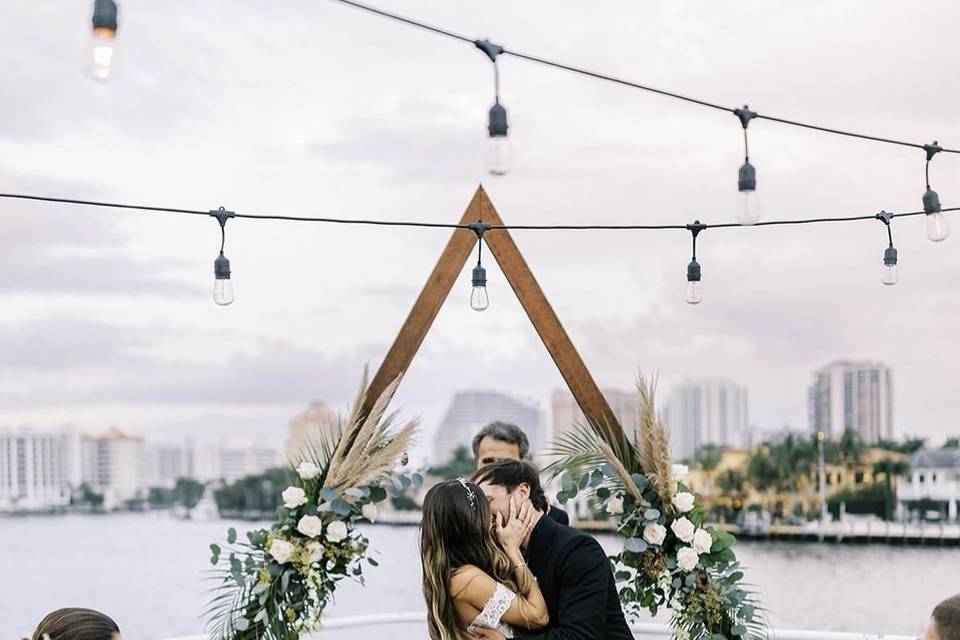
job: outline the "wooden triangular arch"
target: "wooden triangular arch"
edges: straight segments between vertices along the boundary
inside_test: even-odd
[[[588,421],[608,442],[621,440],[622,427],[589,372],[509,233],[507,229],[492,229],[484,232],[484,239]],[[364,403],[363,414],[367,414],[375,401],[391,382],[406,372],[478,240],[476,233],[471,229],[457,228],[452,235],[388,353],[372,381]],[[479,222],[502,226],[502,221],[481,184],[460,220],[460,224]]]

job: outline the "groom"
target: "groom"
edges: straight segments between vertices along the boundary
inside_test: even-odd
[[[543,514],[547,504],[536,469],[525,461],[505,460],[482,467],[472,478],[484,492],[493,514],[500,513],[504,518],[508,517],[510,500],[515,494],[522,502],[529,501],[534,509],[535,524],[523,546],[525,559],[543,594],[550,616],[549,626],[542,631],[529,633],[525,638],[547,640],[633,640],[621,608],[612,570],[605,552],[593,537],[581,531],[559,524]],[[481,640],[503,640],[504,636],[494,629],[479,629],[469,637]]]

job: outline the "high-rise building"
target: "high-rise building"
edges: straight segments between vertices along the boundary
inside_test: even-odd
[[[35,511],[52,509],[68,505],[70,500],[70,477],[73,466],[71,457],[76,453],[69,434],[62,432],[51,432],[2,428],[0,432],[0,511]]]
[[[305,449],[310,446],[316,446],[321,440],[322,432],[337,423],[338,415],[321,402],[314,401],[308,408],[290,421],[287,448],[287,455],[291,462],[298,463],[302,458]]]
[[[81,452],[82,480],[95,492],[103,494],[105,508],[109,509],[131,499],[141,497],[146,485],[145,443],[142,438],[128,435],[114,428],[103,435],[95,436],[84,435],[81,439]]]
[[[552,430],[549,441],[556,441],[564,434],[568,432],[577,424],[586,425],[584,415],[572,394],[566,389],[553,391],[551,396]],[[601,391],[624,430],[632,430],[636,425],[636,413],[640,395],[635,391],[628,391],[612,388],[606,388]]]
[[[449,460],[455,450],[460,446],[471,448],[472,440],[477,431],[489,422],[498,421],[515,424],[525,432],[529,440],[532,455],[538,454],[543,447],[542,418],[538,403],[534,400],[516,398],[501,392],[489,391],[462,391],[455,394],[435,434],[433,460],[434,464],[442,464]]]
[[[669,431],[673,456],[677,459],[688,459],[693,457],[700,448],[706,445],[739,448],[746,446],[748,435],[748,396],[746,388],[728,379],[689,379],[677,385],[671,391],[662,417]]]
[[[260,474],[269,469],[278,467],[286,464],[280,450],[266,443],[247,438],[226,438],[218,444],[207,447],[197,452],[196,473],[199,480],[222,480],[226,482],[232,482],[247,476]]]
[[[146,463],[147,467],[146,480],[148,487],[154,487],[173,488],[180,477],[194,478],[196,474],[194,456],[194,448],[189,441],[182,444],[170,443],[151,443],[146,446]]]
[[[835,361],[814,372],[814,380],[808,389],[808,413],[811,432],[823,431],[827,438],[838,439],[847,428],[856,431],[866,443],[893,438],[893,402],[892,371],[882,363],[869,361]]]

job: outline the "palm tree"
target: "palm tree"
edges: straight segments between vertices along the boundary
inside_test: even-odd
[[[899,461],[886,458],[873,464],[873,471],[874,475],[884,474],[885,480],[885,520],[893,520],[893,479],[908,474],[910,470],[909,464],[905,461]]]
[[[709,444],[702,447],[697,451],[694,460],[695,463],[704,474],[706,487],[707,491],[704,497],[711,498],[714,492],[714,472],[721,461],[720,448],[716,445]]]
[[[841,486],[846,484],[847,478],[851,464],[859,463],[866,447],[859,433],[850,428],[844,430],[839,443],[840,458],[844,468],[843,479]]]

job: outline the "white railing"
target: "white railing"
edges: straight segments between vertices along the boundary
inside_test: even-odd
[[[426,612],[405,612],[401,613],[384,613],[331,618],[324,621],[323,628],[328,630],[350,628],[375,627],[399,624],[424,624],[426,620]],[[917,640],[912,636],[874,634],[846,632],[812,631],[779,629],[770,631],[770,640]],[[660,640],[673,637],[669,627],[658,623],[637,623],[630,626],[636,640]],[[169,640],[209,640],[205,634],[171,639]],[[321,635],[322,630],[310,635]]]

